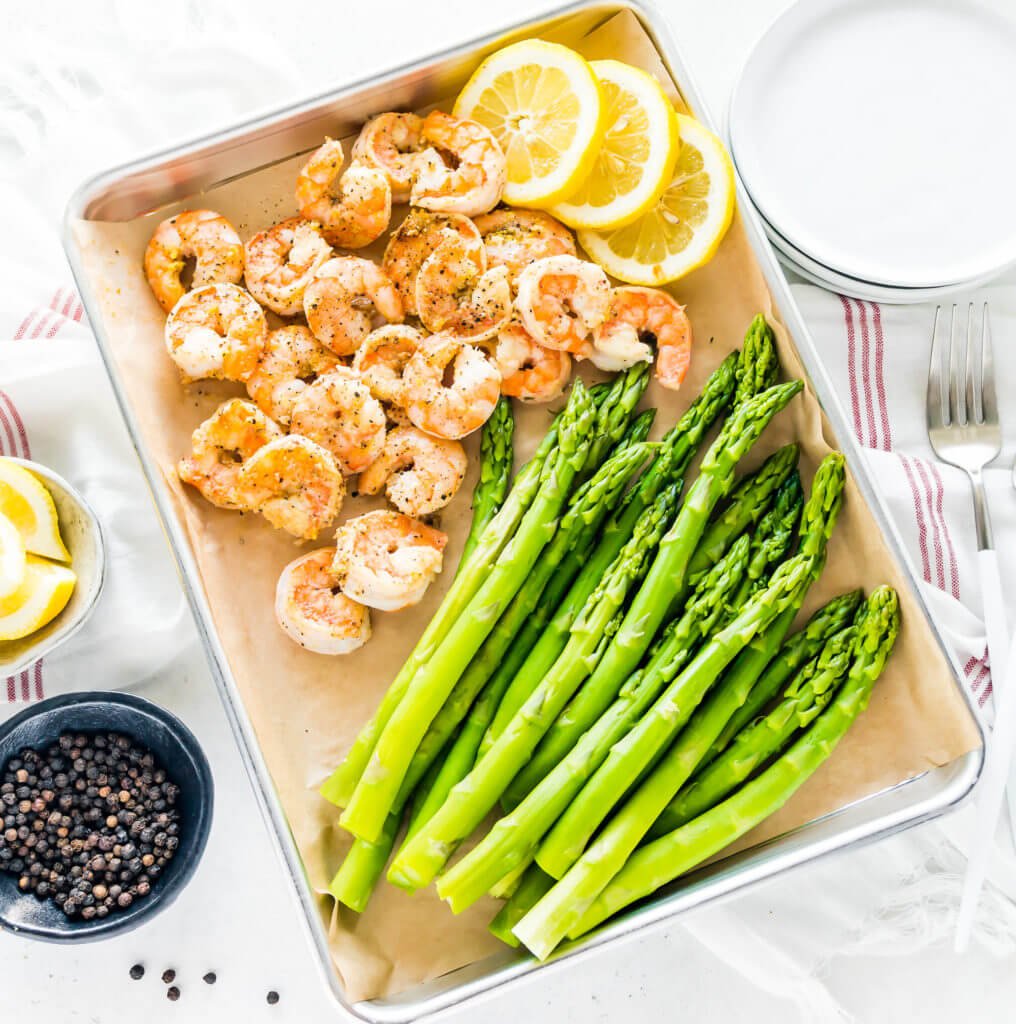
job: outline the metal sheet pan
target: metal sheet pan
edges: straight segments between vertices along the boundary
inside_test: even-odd
[[[172,546],[214,678],[260,804],[289,875],[326,983],[338,1004],[355,1017],[371,1022],[403,1022],[458,1004],[536,970],[549,977],[561,963],[619,943],[641,931],[662,924],[684,910],[727,895],[827,853],[885,836],[935,816],[961,801],[975,784],[983,763],[982,749],[692,874],[671,885],[652,900],[635,907],[542,965],[510,949],[387,999],[349,1004],[332,964],[325,929],[250,722],[229,669],[183,528],[172,510],[164,482],[142,438],[111,357],[91,279],[84,270],[71,226],[79,219],[128,220],[192,194],[314,148],[326,132],[335,134],[336,126],[351,129],[378,109],[425,106],[429,97],[442,94],[483,56],[517,36],[539,34],[566,41],[580,37],[620,11],[632,11],[649,35],[689,109],[708,126],[713,123],[660,14],[638,0],[590,1],[561,6],[545,15],[440,54],[253,119],[231,129],[105,172],[82,185],[71,199],[66,216],[65,247],[123,413]],[[892,552],[908,576],[917,601],[952,668],[955,685],[974,714],[973,704],[958,667],[938,634],[920,594],[916,572],[866,468],[865,462],[759,221],[739,183],[738,198],[745,229],[774,300],[855,479]]]

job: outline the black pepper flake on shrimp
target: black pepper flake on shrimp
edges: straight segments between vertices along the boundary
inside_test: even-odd
[[[55,902],[67,917],[85,920],[101,919],[148,896],[157,879],[173,857],[180,843],[179,815],[176,805],[180,790],[150,752],[120,733],[106,732],[95,734],[64,734],[46,750],[23,749],[3,767],[0,777],[0,870],[18,877],[18,889]]]

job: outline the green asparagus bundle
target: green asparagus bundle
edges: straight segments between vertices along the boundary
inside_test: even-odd
[[[849,668],[857,628],[850,626],[829,638],[818,657],[806,665],[786,689],[783,699],[767,714],[740,732],[728,748],[708,766],[695,774],[691,783],[680,790],[654,824],[650,834],[660,835],[672,831],[713,807],[783,750],[789,741],[818,715],[830,701]]]
[[[700,582],[681,617],[669,624],[646,665],[630,677],[612,705],[566,756],[515,808],[498,820],[480,843],[441,877],[437,885],[439,896],[448,901],[453,911],[459,913],[493,887],[507,874],[530,862],[539,843],[616,744],[627,733],[682,668],[703,638],[708,636],[723,615],[747,568],[750,542],[743,536]]]
[[[660,811],[705,756],[732,714],[746,701],[765,668],[782,643],[790,623],[786,617],[796,614],[811,583],[818,577],[824,564],[825,547],[841,507],[843,486],[842,457],[836,454],[825,459],[814,476],[811,494],[801,520],[800,558],[805,566],[800,587],[734,652],[736,659],[696,724],[695,743],[686,745],[673,760],[663,788],[673,783],[674,789],[660,807]],[[629,749],[637,730],[628,736],[610,756],[616,763],[611,770],[609,761],[575,799],[543,843],[536,858],[545,871],[560,878],[583,852],[588,840],[619,799],[651,764],[651,754],[662,752],[662,746]],[[691,697],[681,694],[684,713],[682,720],[671,724],[670,737],[704,696],[704,690],[693,690]],[[764,534],[760,551],[766,550],[767,542]]]
[[[567,932],[569,938],[578,938],[632,902],[645,897],[717,853],[779,809],[825,761],[867,704],[873,687],[890,653],[899,629],[898,597],[890,587],[880,587],[868,598],[866,611],[858,627],[850,669],[835,698],[793,745],[766,770],[709,811],[636,852]],[[515,933],[528,946],[548,951],[552,948],[531,912],[515,929]]]
[[[498,400],[493,412],[482,428],[480,447],[480,475],[472,495],[472,522],[459,562],[460,568],[468,562],[487,526],[503,505],[510,487],[514,454],[514,418],[510,399],[503,396]]]
[[[712,509],[731,489],[737,462],[750,450],[772,418],[802,389],[801,381],[795,381],[775,386],[742,403],[730,416],[704,458],[698,476],[688,492],[677,519],[663,539],[645,580],[635,595],[620,627],[593,673],[569,708],[567,729],[557,730],[558,762],[609,706],[627,678],[639,663],[670,610],[672,594],[683,589],[691,557],[706,528]]]
[[[760,469],[735,488],[728,508],[711,523],[692,557],[689,569],[689,580],[696,583],[720,560],[733,541],[746,529],[758,523],[769,508],[773,497],[794,472],[798,451],[797,445],[787,445],[769,457]],[[590,712],[581,691],[574,700],[574,707],[570,705],[558,716],[528,764],[505,792],[503,803],[507,809],[512,808],[546,776],[574,746],[582,732],[581,728]],[[708,559],[700,556],[704,545],[708,549]],[[693,588],[690,583],[684,589],[689,591]]]
[[[474,699],[497,665],[563,554],[576,544],[591,542],[602,519],[620,499],[627,484],[650,453],[652,447],[643,443],[629,443],[605,462],[591,479],[576,492],[539,564],[525,582],[457,683],[428,729],[413,757],[382,833],[376,841],[357,839],[328,889],[337,900],[354,909],[362,910],[387,861],[395,840],[404,806],[418,784],[465,718]],[[465,771],[473,765],[471,757]]]
[[[614,807],[643,771],[670,742],[724,668],[758,631],[765,628],[806,583],[810,565],[808,557],[798,555],[779,566],[766,589],[754,596],[730,624],[715,634],[630,732],[619,742],[559,821],[537,853],[537,864],[557,877],[556,863],[549,871],[542,854],[548,843],[567,854],[580,853],[591,830],[574,811],[578,807],[593,814],[597,823]],[[608,822],[601,834],[516,929],[517,936],[540,957],[546,956],[577,922],[583,911],[616,873],[673,794],[669,794],[641,832],[639,820],[632,820],[629,808],[655,776],[654,771],[627,804]],[[591,804],[591,794],[605,802],[599,805]],[[578,842],[571,840],[574,832],[581,836]]]
[[[644,474],[621,510],[608,520],[596,546],[586,557],[571,556],[547,589],[546,597],[519,635],[519,643],[510,651],[492,683],[492,688],[503,694],[479,748],[480,757],[486,752],[539,683],[564,648],[573,622],[598,582],[632,534],[637,523],[662,490],[680,479],[705,434],[729,403],[733,394],[738,356],[733,352],[711,375],[701,394],[664,438],[654,463]]]
[[[458,846],[480,823],[524,763],[555,716],[592,671],[609,641],[630,592],[639,584],[655,549],[672,517],[680,489],[674,486],[664,491],[640,521],[630,539],[586,603],[571,630],[569,641],[559,658],[492,747],[461,782],[455,786],[440,809],[401,849],[388,873],[389,880],[406,888],[418,888],[430,883]]]

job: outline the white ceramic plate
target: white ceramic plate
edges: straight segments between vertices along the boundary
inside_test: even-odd
[[[809,258],[785,239],[760,215],[763,226],[782,263],[810,282],[845,295],[886,304],[908,304],[945,299],[964,289],[969,289],[984,282],[981,278],[959,285],[947,285],[937,288],[893,288],[839,274]]]
[[[956,286],[993,275],[1016,261],[1016,133],[1010,124],[1016,101],[1016,4],[1003,0],[802,0],[773,24],[750,56],[731,102],[729,125],[731,148],[741,176],[757,207],[786,240],[814,261],[848,277],[892,287],[935,288]]]

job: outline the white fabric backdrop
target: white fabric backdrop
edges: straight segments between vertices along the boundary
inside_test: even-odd
[[[101,612],[74,646],[46,661],[41,684],[47,693],[70,686],[150,681],[147,692],[183,713],[209,743],[222,795],[212,846],[195,883],[179,904],[133,939],[68,953],[0,937],[0,985],[11,1008],[34,1006],[41,1020],[63,1021],[84,997],[91,1017],[112,1020],[135,1008],[158,1020],[170,1010],[160,993],[119,982],[134,956],[186,959],[198,975],[213,957],[249,978],[289,978],[288,994],[272,1019],[317,1020],[328,1002],[314,981],[277,865],[271,863],[208,679],[203,676],[166,551],[75,298],[59,244],[59,221],[68,192],[90,172],[307,92],[428,52],[546,6],[521,0],[500,13],[460,1],[434,4],[376,0],[369,5],[306,3],[287,11],[259,0],[242,5],[184,2],[171,9],[135,3],[38,4],[0,13],[0,48],[0,217],[7,243],[0,280],[0,403],[14,429],[0,438],[13,451],[21,441],[8,400],[21,416],[32,453],[82,484],[115,533],[112,573]],[[688,1019],[784,1019],[789,1005],[806,1021],[949,1020],[961,1013],[979,1020],[1012,1010],[1016,940],[1016,864],[1000,844],[971,955],[955,959],[948,947],[963,863],[964,813],[902,837],[809,867],[719,907],[707,908],[618,951],[482,1003],[462,1019],[626,1020],[656,1012]],[[969,501],[961,476],[930,461],[922,426],[929,311],[853,302],[801,286],[797,294],[929,591],[977,694],[988,691]],[[707,9],[688,0],[670,0],[665,9],[694,69],[719,110],[751,40],[787,1],[715,0]],[[1004,345],[1016,332],[1016,302],[1011,280],[977,294],[991,299],[1002,380],[1016,381],[1016,359]],[[1016,510],[1006,473],[990,473],[992,510],[1000,543],[1016,535]],[[240,1007],[242,997],[219,990],[187,990],[192,1021]],[[213,908],[214,926],[181,950],[188,909]],[[115,950],[119,983],[104,991],[89,978]],[[257,850],[240,872],[226,857],[237,839]],[[253,915],[242,897],[253,890],[264,899],[268,917]],[[1003,580],[1016,579],[1016,554],[1007,551]]]

